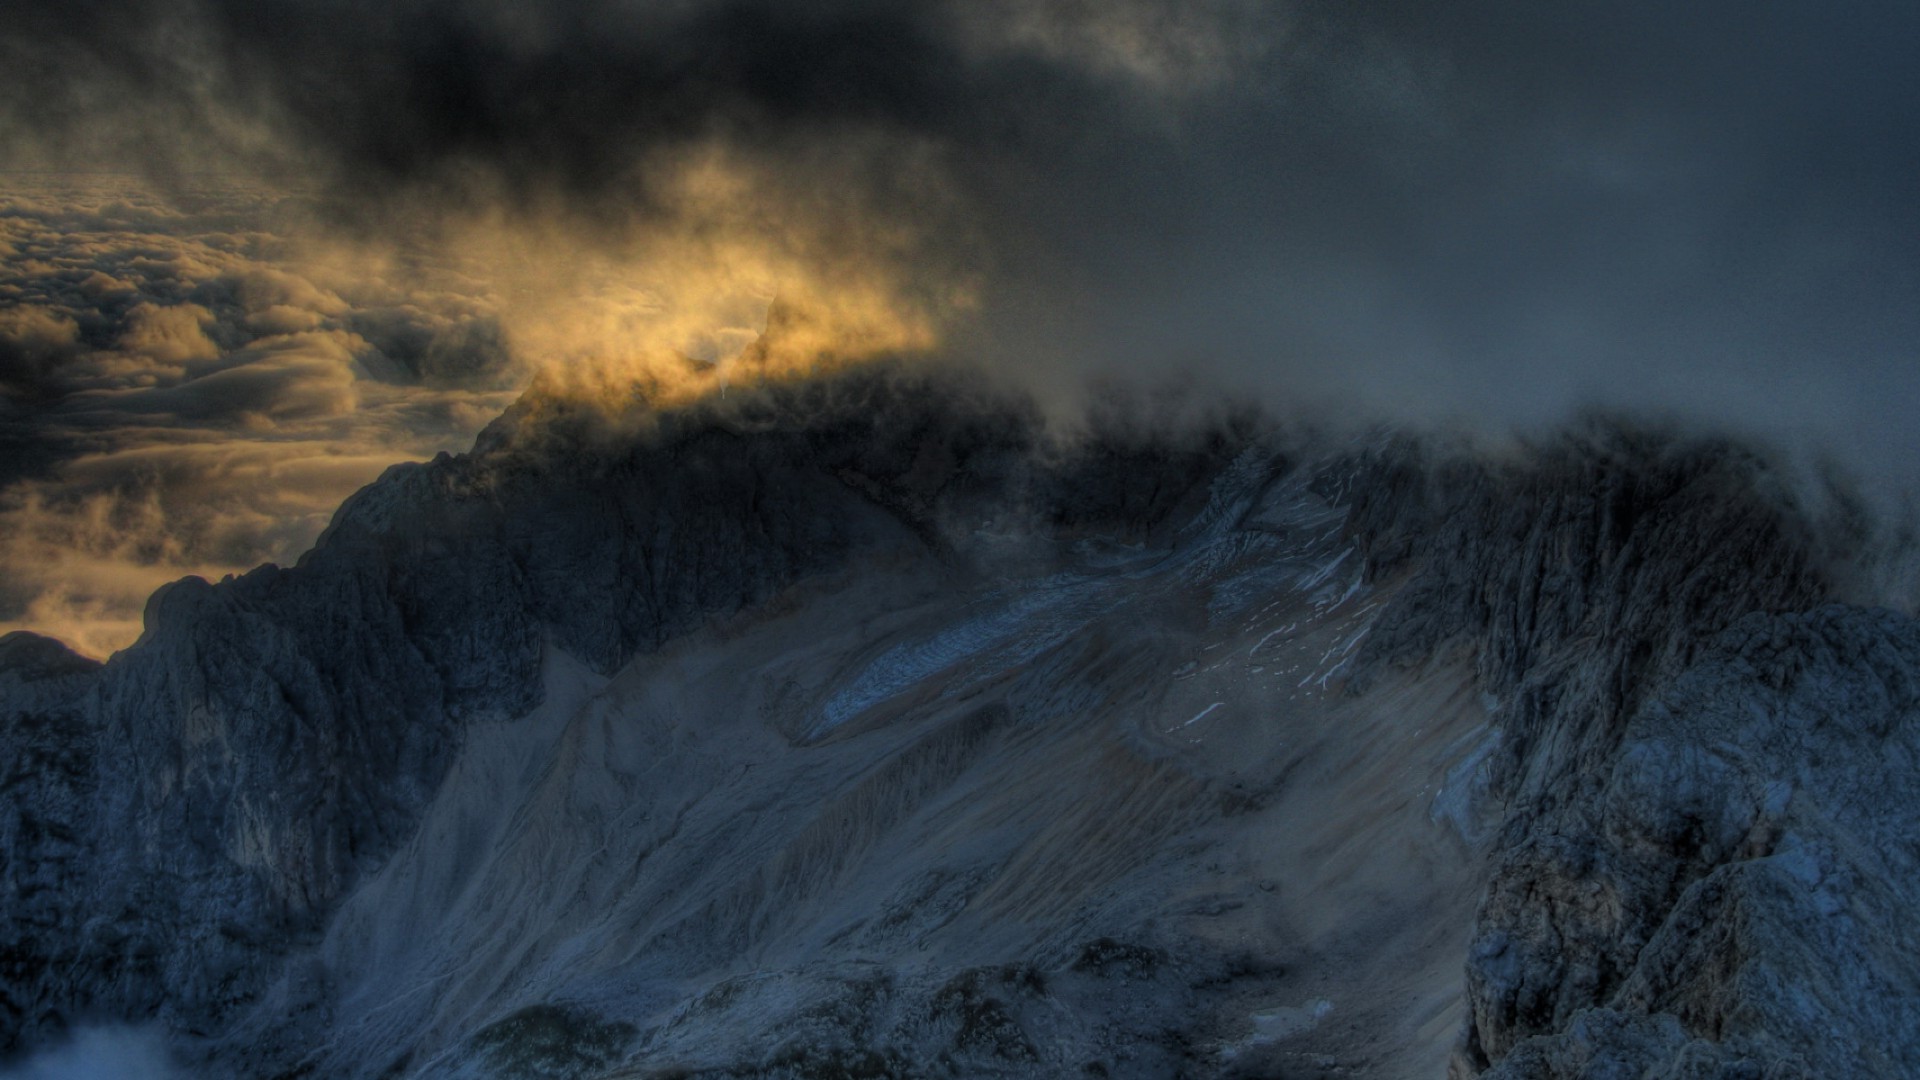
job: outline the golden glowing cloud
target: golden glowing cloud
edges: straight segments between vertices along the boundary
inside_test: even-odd
[[[443,223],[440,243],[469,281],[482,281],[517,359],[542,374],[546,389],[627,408],[638,398],[656,406],[669,405],[743,381],[800,376],[878,357],[916,353],[935,347],[942,324],[970,305],[966,276],[934,258],[929,238],[897,222],[848,211],[817,194],[836,185],[831,173],[796,183],[766,166],[713,147],[650,163],[636,174],[635,204],[647,207],[645,215],[584,217],[557,207],[550,212],[504,211]],[[754,347],[776,302],[791,315],[776,346]],[[909,158],[899,168],[920,171],[919,182],[937,199],[937,181],[930,170]]]
[[[535,376],[545,392],[620,410],[670,407],[707,393],[933,349],[945,322],[969,307],[967,277],[936,257],[925,233],[831,194],[882,169],[926,208],[943,205],[938,169],[891,144],[866,148],[843,142],[797,174],[713,147],[681,150],[635,167],[633,208],[479,200],[456,212],[427,203],[402,208],[407,228],[374,234],[331,227],[300,200],[263,200],[256,187],[199,196],[191,214],[129,179],[101,180],[15,193],[0,207],[15,254],[0,277],[0,339],[8,396],[51,403],[14,421],[52,447],[39,474],[0,476],[0,630],[39,629],[97,656],[132,642],[147,594],[186,573],[214,577],[296,557],[318,534],[339,502],[391,463],[461,448]]]

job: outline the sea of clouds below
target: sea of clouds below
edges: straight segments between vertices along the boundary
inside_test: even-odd
[[[311,543],[342,499],[392,463],[463,447],[515,395],[525,376],[511,361],[488,297],[448,267],[397,267],[322,258],[276,230],[284,199],[248,185],[209,180],[163,198],[132,176],[11,176],[0,201],[0,389],[0,581],[0,630],[31,629],[61,637],[83,651],[102,656],[137,637],[144,599],[160,584],[190,573],[213,577],[295,557]]]

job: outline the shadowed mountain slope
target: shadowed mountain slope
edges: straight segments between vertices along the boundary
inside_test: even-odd
[[[1288,434],[1253,416],[1171,426],[1119,407],[1063,439],[1026,404],[957,374],[879,369],[747,389],[669,409],[589,407],[533,391],[464,454],[396,468],[349,501],[301,564],[156,593],[140,643],[97,668],[31,636],[0,641],[0,730],[10,770],[0,805],[8,900],[0,941],[6,1039],[25,1047],[83,1019],[160,1017],[207,1074],[351,1076],[1260,1075],[1690,1075],[1902,1075],[1916,1067],[1912,801],[1920,640],[1905,616],[1836,606],[1819,546],[1762,460],[1731,446],[1601,426],[1495,460],[1391,436],[1348,443]]]

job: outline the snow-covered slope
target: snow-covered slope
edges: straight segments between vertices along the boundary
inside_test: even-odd
[[[1904,616],[1833,606],[1818,549],[1759,461],[1727,446],[1600,430],[1496,461],[1396,441],[1316,443],[1243,419],[1177,430],[1112,419],[1069,445],[1050,440],[1029,409],[952,375],[866,372],[619,417],[532,394],[464,456],[396,469],[350,502],[301,566],[162,591],[140,644],[97,670],[32,638],[0,642],[0,730],[11,771],[0,805],[7,889],[0,972],[8,1037],[28,1046],[86,1017],[161,1018],[197,1074],[256,1076],[1425,1075],[1902,1075],[1916,1068],[1911,870],[1920,818],[1912,799],[1920,636]]]

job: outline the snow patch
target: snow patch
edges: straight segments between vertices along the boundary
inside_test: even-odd
[[[1180,726],[1184,727],[1189,727],[1224,705],[1224,702],[1214,702],[1185,722]]]
[[[1286,1006],[1254,1013],[1250,1017],[1253,1030],[1245,1039],[1222,1049],[1221,1056],[1227,1060],[1232,1060],[1247,1050],[1280,1042],[1297,1036],[1313,1029],[1333,1010],[1333,1002],[1323,998],[1310,1000],[1298,1006]]]

